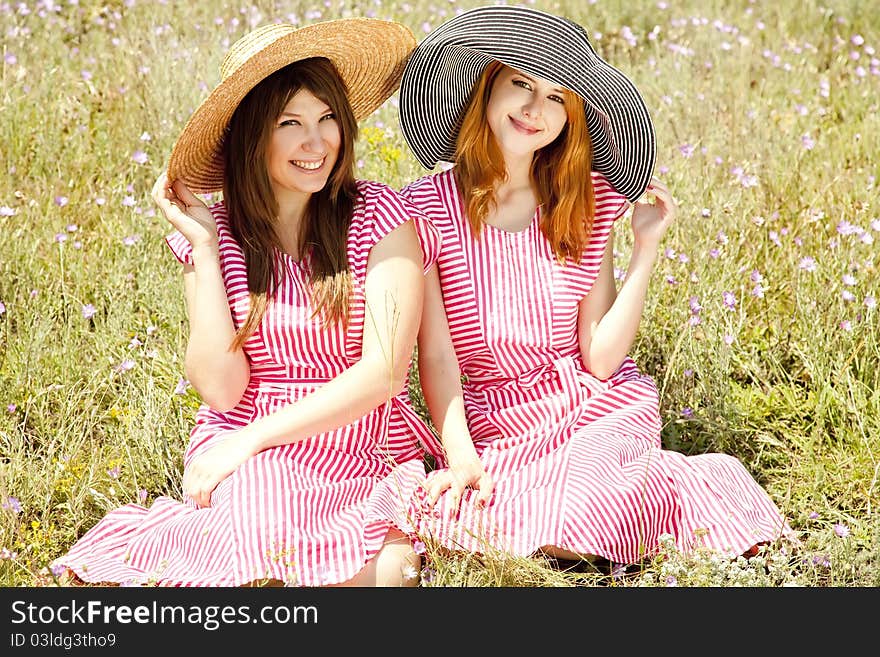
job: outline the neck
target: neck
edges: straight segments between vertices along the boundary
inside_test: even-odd
[[[505,163],[507,175],[507,179],[501,187],[518,188],[531,186],[531,165],[534,154],[518,155],[517,156],[505,155]]]
[[[277,230],[279,238],[285,251],[296,258],[300,257],[298,240],[302,222],[304,218],[306,206],[312,194],[304,194],[285,192],[279,194],[276,190],[276,197],[279,208],[277,219]]]

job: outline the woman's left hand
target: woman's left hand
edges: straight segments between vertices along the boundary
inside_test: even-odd
[[[217,485],[236,470],[251,454],[243,437],[233,434],[222,442],[212,447],[197,457],[184,473],[182,482],[183,492],[194,500],[199,507],[211,507],[211,495]]]
[[[655,203],[639,201],[635,203],[631,221],[636,246],[652,250],[656,250],[663,236],[673,221],[677,213],[677,207],[668,189],[655,177],[648,186],[646,194],[655,196]]]

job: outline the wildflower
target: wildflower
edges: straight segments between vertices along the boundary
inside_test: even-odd
[[[673,259],[676,257],[676,253],[674,249],[670,247],[667,247],[664,252],[666,257],[669,259]]]
[[[867,295],[864,300],[864,304],[867,308],[872,309],[876,307],[877,303],[875,297],[872,295]]]
[[[121,372],[125,372],[129,371],[134,368],[136,364],[134,360],[130,359],[124,359],[120,364],[115,367],[116,371]]]
[[[59,195],[60,196],[56,196],[54,200],[55,204],[59,207],[63,207],[67,205],[69,201],[67,197]]]
[[[701,312],[702,308],[699,302],[699,298],[696,296],[691,296],[689,300],[689,304],[690,308],[692,314],[697,314]]]
[[[716,237],[716,241],[720,244],[725,245],[729,242],[729,239],[727,235],[723,231],[719,231]]]
[[[145,489],[139,489],[137,492],[137,496],[138,500],[142,503],[146,501],[148,494],[147,490]]]
[[[685,418],[689,419],[693,417],[694,413],[692,409],[689,407],[685,407],[681,409],[681,415]]]
[[[141,134],[140,139],[141,141],[150,142],[152,138],[150,134],[145,131]]]
[[[89,81],[91,80],[93,76],[91,72],[87,70],[82,70],[81,72],[81,76],[84,81]]]
[[[95,315],[97,311],[93,304],[89,303],[82,306],[82,315],[83,319],[87,320],[91,319]]]
[[[690,158],[693,155],[695,148],[692,144],[683,144],[679,146],[679,150],[682,156],[686,158]]]
[[[668,575],[666,578],[665,583],[667,587],[673,587],[677,586],[677,578],[673,575]]]
[[[135,201],[134,197],[130,195],[126,195],[123,199],[122,204],[123,206],[128,207],[132,207],[135,205]]]
[[[836,226],[836,230],[840,235],[847,236],[852,234],[858,231],[860,229],[858,227],[845,220],[841,220]]]
[[[428,584],[433,581],[434,577],[434,571],[429,567],[427,567],[422,570],[421,575],[421,580],[423,584]]]
[[[818,512],[814,511],[813,511],[809,514],[808,518],[811,519],[815,519],[819,518],[819,516]]]
[[[845,291],[842,291],[841,295],[844,301],[849,302],[853,301],[855,298],[854,294],[848,290],[843,290]]]
[[[691,369],[686,369],[682,372],[684,376],[689,378],[693,376],[695,372]]]
[[[183,395],[186,391],[189,385],[188,380],[184,378],[180,378],[176,386],[173,394],[178,395]]]
[[[131,160],[138,164],[145,164],[148,160],[148,156],[144,151],[140,150],[136,150],[132,156]]]
[[[850,530],[847,525],[842,523],[838,523],[834,525],[834,531],[837,536],[841,538],[847,538],[850,534]]]
[[[856,281],[855,277],[849,274],[845,274],[842,278],[842,281],[844,285],[846,285],[850,286],[855,285],[857,281]]]
[[[144,343],[143,342],[139,340],[137,336],[136,336],[131,339],[129,346],[131,348],[135,348],[142,345]]]
[[[815,146],[815,142],[808,133],[801,136],[801,144],[805,150],[812,150]]]
[[[10,66],[14,66],[17,62],[17,57],[14,53],[8,52],[5,56],[5,60],[6,64]]]
[[[130,236],[124,237],[122,241],[125,246],[131,246],[137,243],[140,239],[140,237],[136,235]]]
[[[871,222],[870,226],[871,226],[872,230],[879,232],[880,232],[880,219],[879,219],[874,218]]]
[[[120,466],[115,466],[107,470],[107,474],[113,479],[117,479],[119,477],[121,470]]]
[[[753,288],[751,294],[753,297],[760,298],[764,298],[765,294],[765,290],[759,281]]]
[[[412,580],[418,578],[418,572],[415,567],[410,564],[407,565],[402,568],[402,574],[405,580]]]
[[[735,336],[731,334],[725,334],[723,338],[724,343],[728,346],[732,345],[735,340]]]
[[[9,510],[16,514],[20,513],[22,511],[22,507],[20,501],[15,497],[9,496],[0,506],[0,508],[4,509]]]
[[[713,258],[713,259],[717,259],[720,255],[720,253],[719,249],[715,248],[714,248],[709,251],[709,256]]]
[[[812,272],[816,270],[817,264],[814,258],[808,256],[801,259],[799,263],[799,268],[805,271]]]
[[[736,306],[736,297],[732,292],[726,291],[722,293],[724,307],[728,310],[731,311],[735,310]]]
[[[703,208],[701,211],[701,216],[706,218],[711,216],[711,212],[709,208]]]
[[[840,322],[839,326],[842,330],[847,331],[852,331],[853,328],[850,320],[845,320]]]
[[[55,564],[50,567],[50,571],[55,578],[61,577],[67,570],[66,566],[59,564]]]
[[[0,206],[0,216],[13,216],[17,213],[13,208],[3,205],[5,206]]]
[[[57,233],[54,237],[54,241],[57,243],[62,243],[66,242],[68,238],[67,237],[66,233]]]
[[[0,316],[1,316],[6,312],[6,308],[5,304],[1,301],[0,302]]]
[[[420,540],[416,540],[413,544],[413,548],[415,553],[420,555],[425,553],[426,547],[424,543]]]
[[[7,412],[11,414],[15,413],[17,409],[17,405],[13,403],[11,403],[7,405]]]

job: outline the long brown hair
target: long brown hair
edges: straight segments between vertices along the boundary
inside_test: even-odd
[[[308,255],[310,296],[316,315],[321,315],[326,324],[340,321],[347,325],[351,279],[347,254],[347,236],[357,195],[357,188],[353,173],[354,147],[358,128],[343,81],[330,60],[321,57],[306,59],[290,64],[262,80],[241,102],[232,116],[224,142],[224,176],[223,197],[228,213],[232,233],[244,251],[251,305],[247,318],[237,332],[230,349],[238,349],[258,327],[278,287],[283,271],[284,262],[279,256],[282,246],[275,228],[279,207],[273,192],[267,167],[266,154],[276,119],[293,96],[301,89],[307,89],[328,106],[335,115],[341,138],[339,154],[324,189],[312,194],[306,206],[298,241],[302,258]]]
[[[595,208],[591,171],[592,149],[586,122],[583,99],[567,89],[563,91],[567,122],[557,139],[534,154],[531,166],[531,179],[538,201],[542,206],[542,231],[556,256],[561,259],[569,257],[579,262],[590,236]],[[507,177],[503,154],[488,124],[486,110],[494,82],[505,65],[494,60],[486,68],[475,84],[465,112],[456,147],[454,174],[473,234],[479,235],[484,221],[495,202],[495,185]]]

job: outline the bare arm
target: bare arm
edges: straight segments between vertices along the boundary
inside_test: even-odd
[[[610,235],[594,287],[581,302],[579,309],[579,346],[584,366],[598,378],[607,379],[617,370],[632,346],[640,324],[651,274],[657,258],[657,251],[661,238],[674,219],[676,209],[671,196],[664,186],[655,180],[647,190],[656,196],[656,204],[636,203],[633,215],[634,246],[626,277],[619,291],[614,295],[612,252],[612,239]]]
[[[224,411],[233,408],[241,398],[249,380],[249,364],[243,350],[229,351],[235,332],[221,270],[216,225],[209,209],[178,180],[170,188],[163,173],[153,187],[153,198],[170,223],[184,235],[191,245],[194,265],[183,264],[184,293],[189,321],[189,335],[185,357],[185,366],[187,377],[205,403],[217,410]]]
[[[409,221],[392,231],[373,247],[369,257],[365,284],[366,312],[361,359],[309,395],[247,425],[229,439],[207,451],[194,462],[184,477],[184,490],[203,506],[208,506],[211,493],[218,483],[249,457],[267,448],[297,442],[317,434],[336,429],[357,420],[398,393],[404,385],[416,339],[422,309],[423,287],[422,254],[413,224]]]
[[[425,279],[425,297],[422,321],[418,337],[419,350],[418,361],[421,388],[433,422],[439,432],[450,470],[433,478],[428,484],[428,496],[431,503],[435,502],[445,489],[451,489],[456,507],[465,487],[470,485],[479,490],[478,505],[484,504],[492,494],[494,483],[480,462],[467,426],[460,375],[460,369],[450,334],[437,269],[433,267]]]

